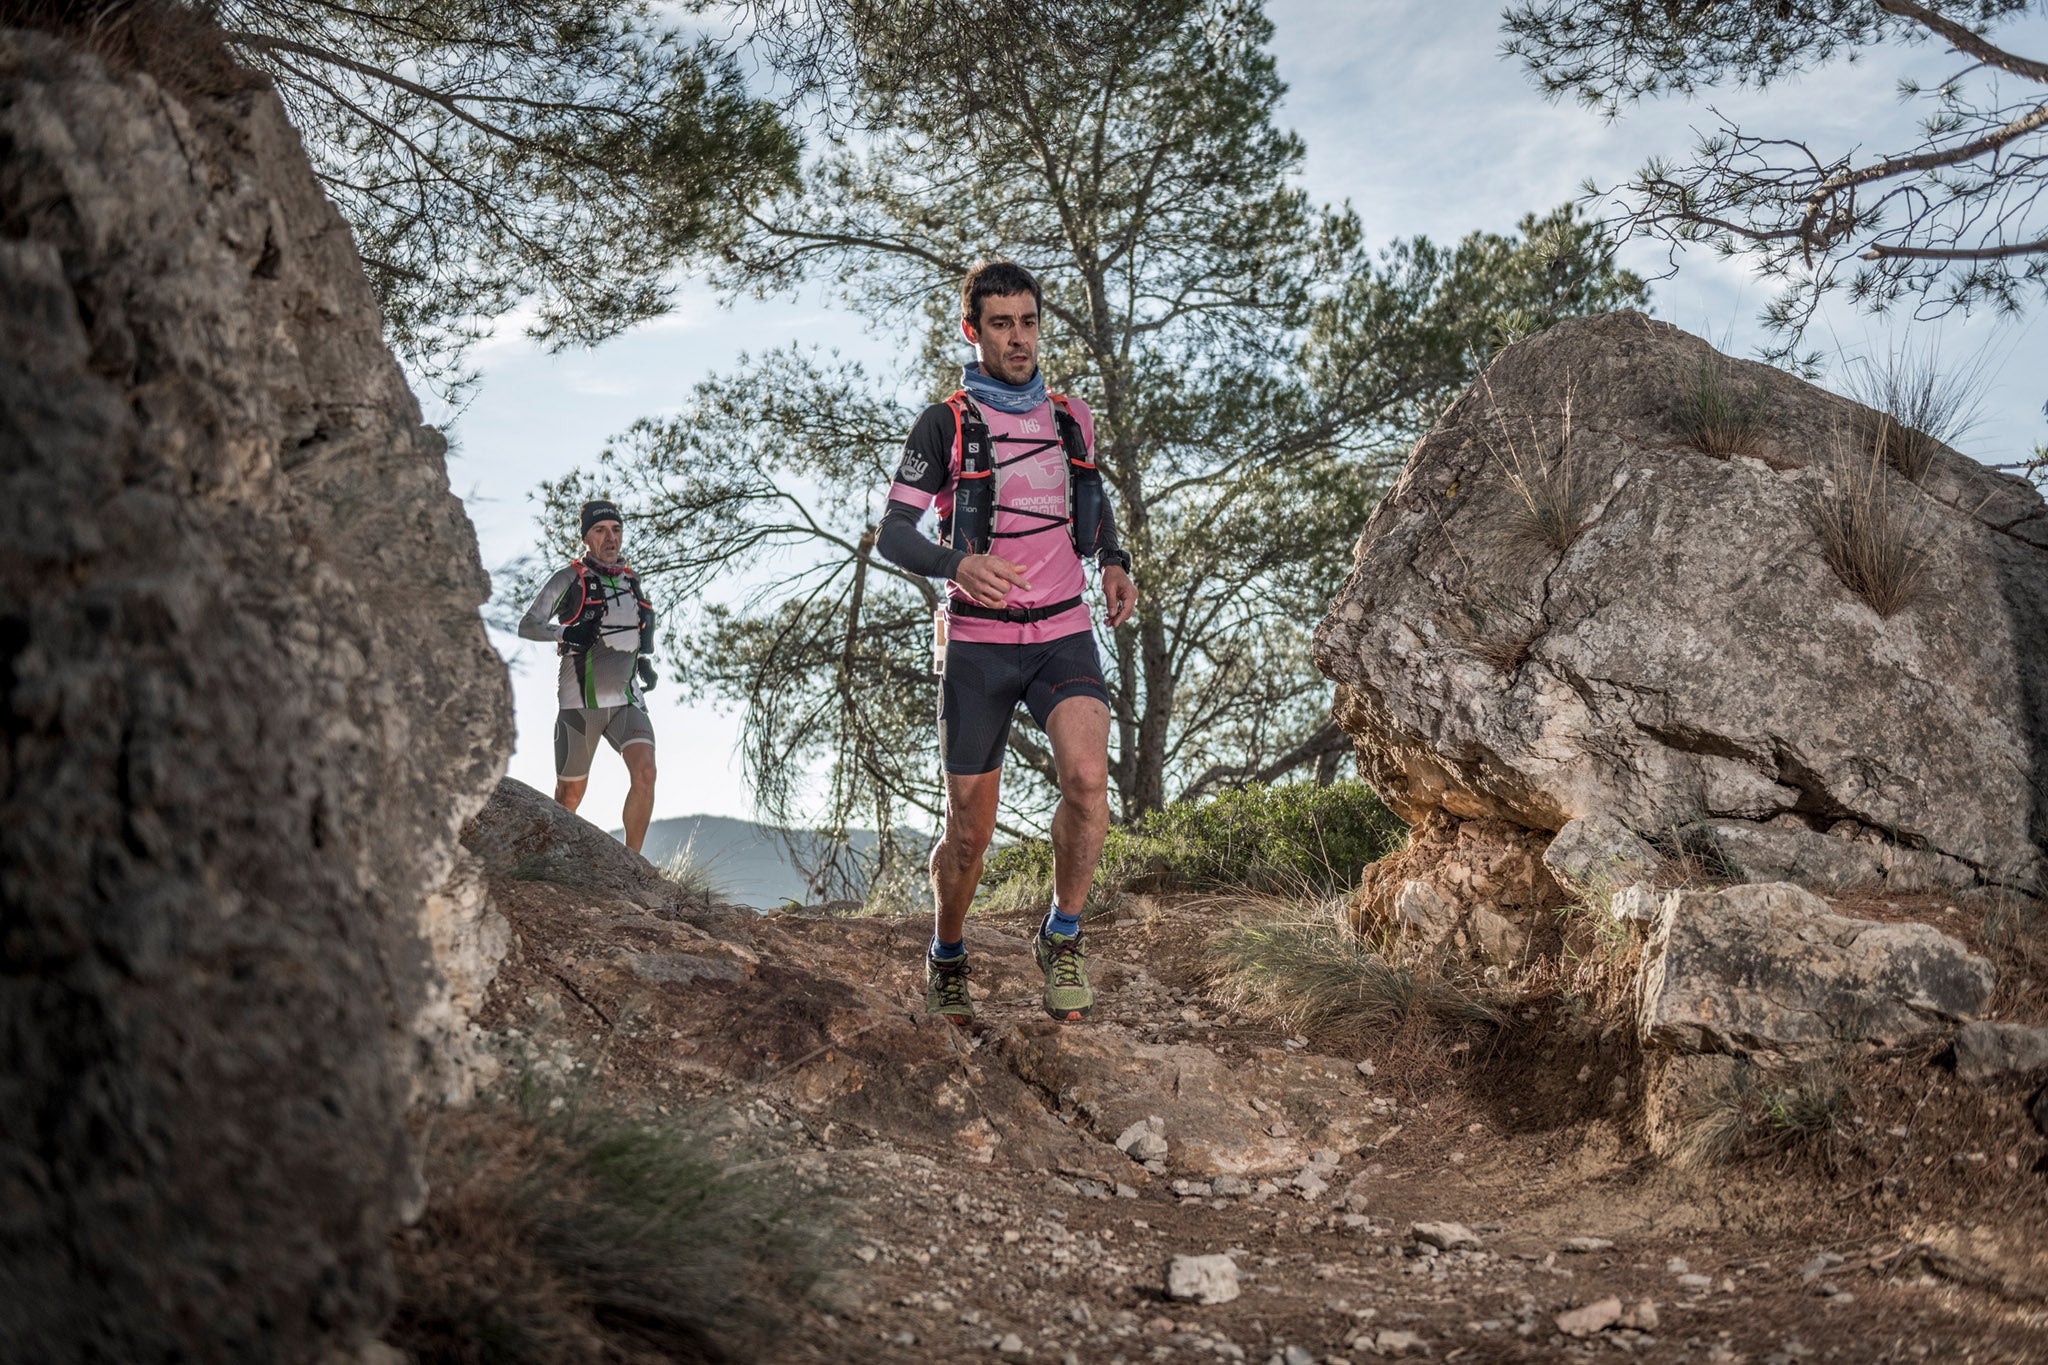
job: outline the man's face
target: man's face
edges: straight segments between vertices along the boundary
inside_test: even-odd
[[[976,344],[983,372],[1006,383],[1023,384],[1036,372],[1039,343],[1039,310],[1031,292],[1017,294],[985,297],[980,303],[980,324],[969,324],[969,334]]]
[[[584,538],[586,544],[597,559],[605,563],[620,563],[623,535],[623,529],[620,521],[607,519],[594,523]]]

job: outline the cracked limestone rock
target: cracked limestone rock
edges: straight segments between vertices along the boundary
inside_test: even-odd
[[[1783,883],[1666,894],[1661,922],[1647,946],[1640,974],[1642,1037],[1646,1045],[1682,1053],[1775,1053],[1789,1057],[1818,1056],[1850,1043],[1893,1044],[1939,1032],[1945,1024],[1979,1015],[1989,1002],[1996,975],[1990,963],[1927,924],[1862,921],[1837,915],[1817,895]]]
[[[2042,885],[2048,789],[2048,507],[2031,485],[1942,448],[1918,486],[1898,480],[1896,494],[1926,526],[1923,590],[1890,618],[1880,616],[1829,568],[1816,527],[1816,503],[1835,483],[1837,438],[1866,410],[1770,367],[1730,360],[1735,383],[1757,393],[1769,418],[1753,452],[1722,459],[1689,447],[1672,416],[1682,391],[1715,355],[1704,341],[1632,311],[1566,322],[1507,348],[1416,447],[1357,542],[1354,568],[1315,635],[1314,659],[1339,686],[1335,715],[1354,738],[1363,777],[1411,823],[1435,811],[1556,832],[1585,817],[1610,817],[1637,831],[1666,831],[1708,820],[1781,829],[1807,853],[1744,878],[1796,877],[1832,885],[1847,857],[1863,876],[1940,880],[1956,873],[2028,889]],[[1567,469],[1572,507],[1563,546],[1533,529],[1515,478],[1560,480]],[[1930,862],[1850,848],[1864,834]]]

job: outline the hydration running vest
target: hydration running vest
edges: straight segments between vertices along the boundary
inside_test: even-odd
[[[941,529],[941,542],[972,554],[987,554],[993,539],[1031,535],[1049,529],[1045,525],[1024,531],[994,531],[995,514],[999,510],[1053,524],[1066,523],[1072,544],[1085,564],[1100,550],[1105,507],[1103,481],[1097,465],[1090,459],[1078,421],[1071,415],[1065,395],[1049,393],[1068,470],[1065,518],[996,503],[996,470],[1039,455],[1050,442],[1042,443],[1011,459],[996,461],[988,425],[973,400],[961,389],[945,400],[955,416],[953,460],[957,475],[951,518]]]
[[[604,575],[581,557],[570,565],[577,575],[577,590],[573,597],[565,591],[557,619],[565,626],[578,622],[593,604],[604,615],[597,644],[579,647],[564,641],[558,643],[558,654],[578,654],[600,646],[626,652],[652,653],[653,646],[653,606],[644,596],[636,573],[628,565],[620,564],[614,574]],[[632,646],[614,642],[614,637],[629,631],[635,636]],[[623,591],[614,592],[603,580],[607,578],[619,580],[624,586]],[[626,622],[624,608],[627,600],[633,604],[632,621]]]

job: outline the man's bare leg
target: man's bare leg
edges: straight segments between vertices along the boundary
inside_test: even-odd
[[[984,855],[994,832],[1001,773],[999,769],[987,773],[963,776],[948,773],[944,831],[930,858],[930,870],[935,902],[934,937],[941,942],[956,942],[962,938],[966,917],[981,877]]]
[[[1079,917],[1092,885],[1108,826],[1107,785],[1108,779],[1107,746],[1110,718],[1108,707],[1095,697],[1079,696],[1058,704],[1048,717],[1047,725],[1061,797],[1051,822],[1056,902],[1064,914]]]
[[[566,810],[572,812],[576,811],[587,788],[588,778],[576,779],[558,779],[555,787],[554,800]]]
[[[654,746],[644,743],[634,743],[626,746],[621,752],[631,784],[623,806],[622,819],[626,846],[636,852],[640,852],[653,807],[656,770]]]

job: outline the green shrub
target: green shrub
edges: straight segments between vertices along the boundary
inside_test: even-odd
[[[1100,911],[1129,889],[1234,889],[1316,895],[1352,888],[1365,866],[1399,847],[1406,826],[1363,783],[1348,781],[1321,787],[1311,783],[1245,786],[1200,801],[1179,803],[1109,830],[1087,910]],[[1042,906],[1052,893],[1052,849],[1046,840],[1027,840],[992,851],[984,869],[981,909],[999,912]]]

